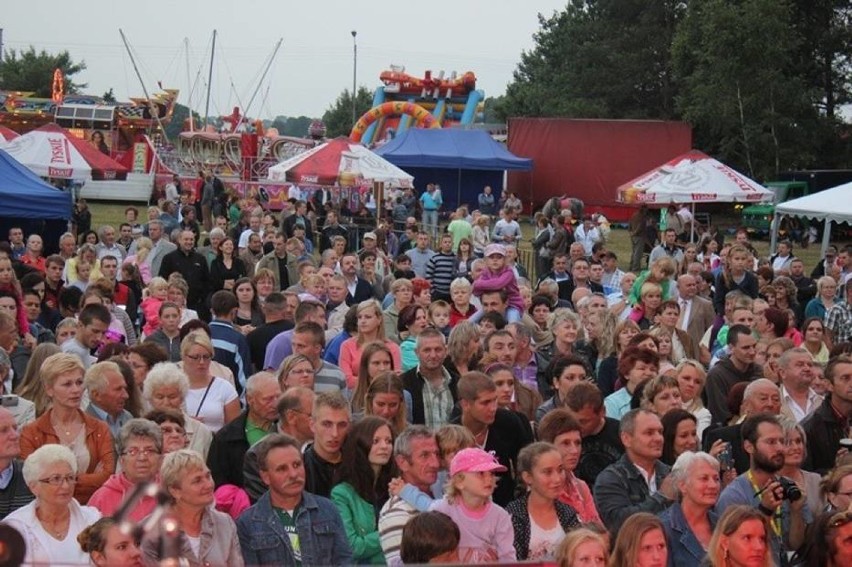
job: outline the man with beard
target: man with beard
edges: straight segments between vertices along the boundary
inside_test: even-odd
[[[675,502],[676,492],[673,480],[669,475],[671,468],[659,460],[663,449],[663,427],[659,417],[650,411],[633,408],[622,417],[619,432],[626,453],[617,461],[608,467],[596,479],[593,492],[595,503],[602,521],[611,534],[617,534],[625,520],[637,512],[647,512],[657,515]]]
[[[744,449],[750,455],[750,468],[727,486],[720,496],[715,510],[721,515],[730,506],[739,504],[755,507],[766,516],[772,527],[769,536],[773,556],[778,565],[788,565],[787,551],[797,549],[804,541],[806,525],[811,522],[811,514],[803,496],[794,501],[785,497],[786,490],[777,474],[784,465],[786,446],[784,431],[776,416],[768,413],[759,413],[748,417],[744,422],[742,432]]]

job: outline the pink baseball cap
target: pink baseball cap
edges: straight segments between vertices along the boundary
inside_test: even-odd
[[[450,477],[461,472],[506,472],[507,468],[499,463],[494,455],[478,448],[469,448],[459,451],[453,458],[450,465]]]
[[[487,246],[485,250],[484,256],[488,257],[492,255],[497,254],[504,256],[506,256],[506,250],[504,246],[496,243],[492,243]]]

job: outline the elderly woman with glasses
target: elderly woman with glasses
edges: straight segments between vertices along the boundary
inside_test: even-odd
[[[240,415],[239,395],[233,385],[223,378],[210,375],[210,364],[214,354],[212,343],[208,335],[202,332],[195,331],[186,335],[181,344],[181,356],[182,366],[189,382],[189,388],[185,396],[186,411],[193,417],[202,422],[213,434]]]
[[[127,496],[135,491],[137,486],[156,482],[162,458],[162,434],[158,425],[146,419],[131,419],[121,429],[118,440],[119,461],[121,472],[114,474],[94,493],[89,501],[89,505],[95,507],[105,516],[113,515],[120,507]],[[137,522],[148,516],[156,506],[155,496],[143,495],[128,513],[128,518]]]
[[[175,363],[159,363],[152,368],[145,381],[143,389],[143,397],[148,405],[155,411],[163,411],[170,410],[180,413],[185,423],[181,425],[189,441],[187,448],[197,451],[206,458],[213,436],[212,432],[198,420],[187,414],[186,398],[190,387],[188,376]]]
[[[46,395],[52,401],[49,409],[36,420],[22,429],[20,442],[22,458],[26,458],[37,449],[48,444],[60,444],[70,449],[76,460],[76,470],[81,472],[73,487],[74,497],[81,503],[87,503],[92,493],[106,481],[115,470],[115,455],[112,436],[106,422],[81,411],[80,406],[84,391],[84,367],[78,356],[66,353],[58,353],[47,358],[41,368],[40,374]]]
[[[226,565],[230,567],[242,567],[244,564],[234,522],[227,514],[217,511],[214,505],[214,484],[211,474],[202,457],[194,451],[183,449],[166,455],[160,470],[161,484],[172,500],[172,518],[177,524],[177,546],[179,559],[187,560],[190,565]],[[142,548],[145,563],[157,565],[163,559],[161,539],[167,522],[161,522],[143,537]]]
[[[82,565],[88,563],[88,557],[82,550],[77,541],[78,534],[91,524],[99,519],[101,515],[97,509],[87,506],[81,506],[74,497],[78,468],[77,459],[69,448],[57,444],[48,444],[41,447],[27,457],[23,466],[23,478],[36,498],[31,503],[15,511],[5,518],[4,522],[21,533],[26,544],[25,564],[69,564]]]

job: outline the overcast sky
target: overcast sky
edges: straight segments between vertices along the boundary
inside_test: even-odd
[[[358,61],[357,82],[373,91],[379,84],[378,75],[391,64],[404,65],[407,72],[421,77],[425,69],[477,73],[478,85],[489,97],[503,94],[523,51],[533,46],[532,34],[538,30],[538,13],[549,15],[565,6],[566,0],[438,0],[414,2],[409,0],[318,0],[297,2],[286,0],[149,0],[141,3],[124,0],[87,0],[77,3],[53,0],[39,0],[35,2],[7,2],[0,17],[6,49],[23,49],[31,45],[54,53],[67,48],[74,61],[84,60],[88,68],[74,79],[89,85],[85,92],[100,95],[111,87],[120,101],[143,93],[120,38],[119,27],[126,33],[149,92],[157,89],[157,82],[181,89],[180,103],[188,104],[190,85],[197,80],[191,106],[203,114],[212,29],[218,30],[211,94],[210,115],[228,114],[239,101],[247,105],[279,37],[284,42],[249,112],[250,116],[320,116],[344,89],[352,87],[353,41],[350,31],[357,30]],[[189,43],[189,66],[184,39]]]

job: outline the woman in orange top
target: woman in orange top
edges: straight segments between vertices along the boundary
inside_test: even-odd
[[[115,470],[115,457],[113,441],[106,423],[81,411],[80,405],[84,390],[83,381],[85,369],[77,355],[65,353],[57,353],[47,358],[41,368],[41,378],[46,393],[52,405],[40,418],[24,427],[20,434],[21,458],[25,459],[38,448],[46,444],[60,444],[70,449],[77,460],[79,474],[73,495],[79,503],[85,505],[94,491],[102,485]]]

